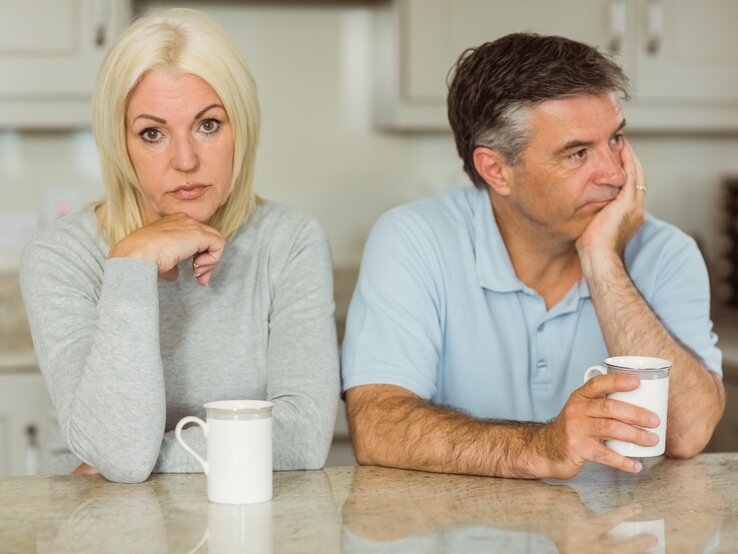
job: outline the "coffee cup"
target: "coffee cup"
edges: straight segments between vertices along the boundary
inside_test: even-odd
[[[637,376],[640,380],[639,387],[631,391],[612,393],[608,395],[609,399],[625,402],[644,408],[656,414],[660,420],[657,428],[646,429],[656,434],[660,441],[654,446],[642,446],[614,439],[606,440],[605,445],[623,455],[631,457],[642,457],[659,456],[664,454],[665,448],[668,399],[669,373],[672,366],[671,362],[663,359],[643,356],[619,356],[607,358],[604,362],[604,366],[593,366],[586,370],[583,381],[588,381],[596,371],[602,374],[619,374]]]
[[[608,539],[617,543],[626,544],[622,541],[627,541],[643,535],[649,535],[653,537],[657,540],[657,544],[643,551],[648,554],[665,554],[666,550],[665,531],[664,519],[647,521],[629,521],[620,523],[608,531],[605,535]]]
[[[208,499],[212,502],[230,504],[248,504],[269,501],[272,497],[272,424],[271,413],[273,406],[272,402],[253,400],[228,400],[205,403],[206,423],[197,417],[187,416],[179,421],[175,430],[176,438],[186,451],[195,457],[202,466],[207,478]],[[204,460],[185,443],[181,434],[182,428],[189,423],[197,423],[202,429],[207,441],[207,460]]]
[[[266,502],[257,504],[243,505],[209,503],[208,508],[208,526],[198,544],[189,553],[194,554],[201,551],[203,545],[207,542],[207,554],[228,554],[236,552],[247,552],[251,554],[272,554],[273,550],[272,529],[272,502]]]

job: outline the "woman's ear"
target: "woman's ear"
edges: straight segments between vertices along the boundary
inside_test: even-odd
[[[509,172],[506,170],[507,166],[502,155],[497,151],[487,147],[479,146],[473,152],[473,160],[476,171],[493,190],[501,196],[508,196],[511,192],[509,184]]]

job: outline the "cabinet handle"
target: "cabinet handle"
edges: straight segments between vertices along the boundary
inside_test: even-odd
[[[663,37],[664,25],[664,14],[663,5],[661,0],[648,0],[648,31],[647,52],[652,55],[656,55],[659,51]]]
[[[608,47],[611,54],[621,54],[623,42],[626,29],[626,17],[625,0],[611,0],[610,5],[610,39]]]
[[[95,0],[93,4],[94,41],[96,46],[100,47],[104,46],[107,40],[107,30],[110,12],[110,0]]]

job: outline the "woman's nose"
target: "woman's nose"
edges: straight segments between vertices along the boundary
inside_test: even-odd
[[[199,165],[199,158],[196,149],[196,147],[191,138],[185,137],[175,141],[174,147],[174,151],[172,159],[172,167],[176,170],[189,173],[195,171]]]

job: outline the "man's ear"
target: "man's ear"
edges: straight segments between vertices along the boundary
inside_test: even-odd
[[[510,196],[511,190],[509,183],[509,173],[503,156],[497,151],[487,147],[481,146],[477,146],[473,152],[473,160],[476,171],[495,192],[501,196]]]

